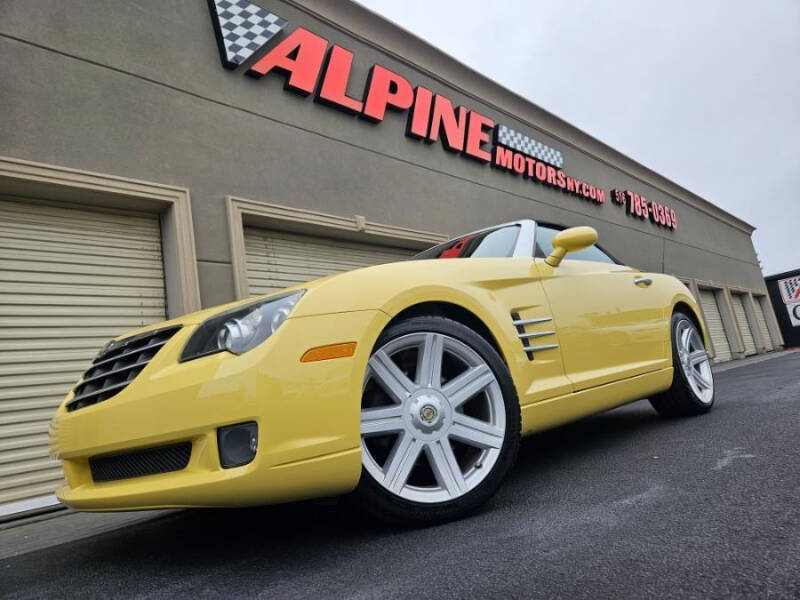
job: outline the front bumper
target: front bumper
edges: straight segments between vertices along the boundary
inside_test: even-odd
[[[379,311],[360,311],[288,319],[282,327],[261,346],[240,356],[222,352],[179,364],[178,357],[195,326],[183,327],[128,386],[109,400],[70,412],[65,408],[69,395],[55,415],[52,428],[52,449],[61,459],[67,483],[56,492],[65,504],[80,510],[124,510],[167,507],[256,505],[343,493],[356,486],[361,470],[359,419],[362,382],[371,347],[390,317]],[[100,483],[92,481],[89,457],[120,453],[187,441],[193,444],[188,466],[180,471]],[[250,464],[227,469],[221,468],[217,444],[217,427],[253,420],[258,424],[259,440],[257,455]],[[304,352],[312,347],[351,341],[359,342],[352,357],[306,363],[299,362]]]

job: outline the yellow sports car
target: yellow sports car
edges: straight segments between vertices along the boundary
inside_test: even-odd
[[[705,414],[714,403],[714,384],[704,342],[709,338],[690,291],[674,277],[622,266],[595,244],[598,234],[589,226],[568,229],[526,220],[475,231],[425,251],[412,260],[345,272],[272,294],[202,311],[126,334],[105,346],[53,417],[53,451],[62,459],[66,482],[57,493],[62,502],[79,510],[125,510],[169,507],[258,505],[352,492],[365,509],[382,518],[409,523],[428,523],[459,517],[486,501],[498,488],[516,459],[520,437],[645,397],[664,416]]]

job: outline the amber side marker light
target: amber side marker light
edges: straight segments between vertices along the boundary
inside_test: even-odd
[[[304,353],[299,362],[312,362],[352,356],[355,352],[356,346],[356,342],[348,342],[322,346],[310,349]]]

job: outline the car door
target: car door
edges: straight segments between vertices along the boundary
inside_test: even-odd
[[[505,341],[508,345],[504,357],[514,377],[520,402],[523,406],[571,393],[574,386],[565,374],[557,337],[551,325],[551,311],[535,266],[532,262],[535,224],[532,220],[523,220],[481,230],[455,238],[417,254],[415,260],[444,259],[468,259],[472,264],[470,284],[490,290],[488,307],[493,314],[491,320],[497,325],[497,330],[506,332]]]
[[[535,264],[549,302],[557,331],[566,373],[578,391],[670,366],[666,348],[664,310],[657,292],[658,280],[617,263],[599,248],[593,246],[583,251],[567,255],[558,267],[551,267],[541,258],[535,259]],[[559,230],[539,225],[536,232],[537,254],[547,255],[553,249],[548,240]]]

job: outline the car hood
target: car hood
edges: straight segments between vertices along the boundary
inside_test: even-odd
[[[481,288],[487,293],[501,282],[505,285],[517,280],[521,283],[529,279],[533,263],[529,258],[471,258],[467,260],[410,260],[367,267],[328,276],[260,296],[256,296],[188,314],[171,320],[150,325],[121,335],[117,339],[168,326],[194,326],[219,313],[295,290],[305,289],[306,293],[290,314],[289,319],[325,314],[370,310],[381,310],[391,315],[395,313],[395,307],[404,304],[403,298],[426,297],[437,297],[443,300],[457,300],[455,294],[460,290]]]
[[[254,296],[186,314],[172,319],[147,325],[143,327],[125,332],[113,339],[118,340],[154,330],[177,326],[193,326],[201,323],[209,318],[221,313],[243,306],[265,300],[275,296],[279,296],[295,290],[311,290],[326,280],[337,275],[331,275],[294,286],[273,291],[267,294]]]

